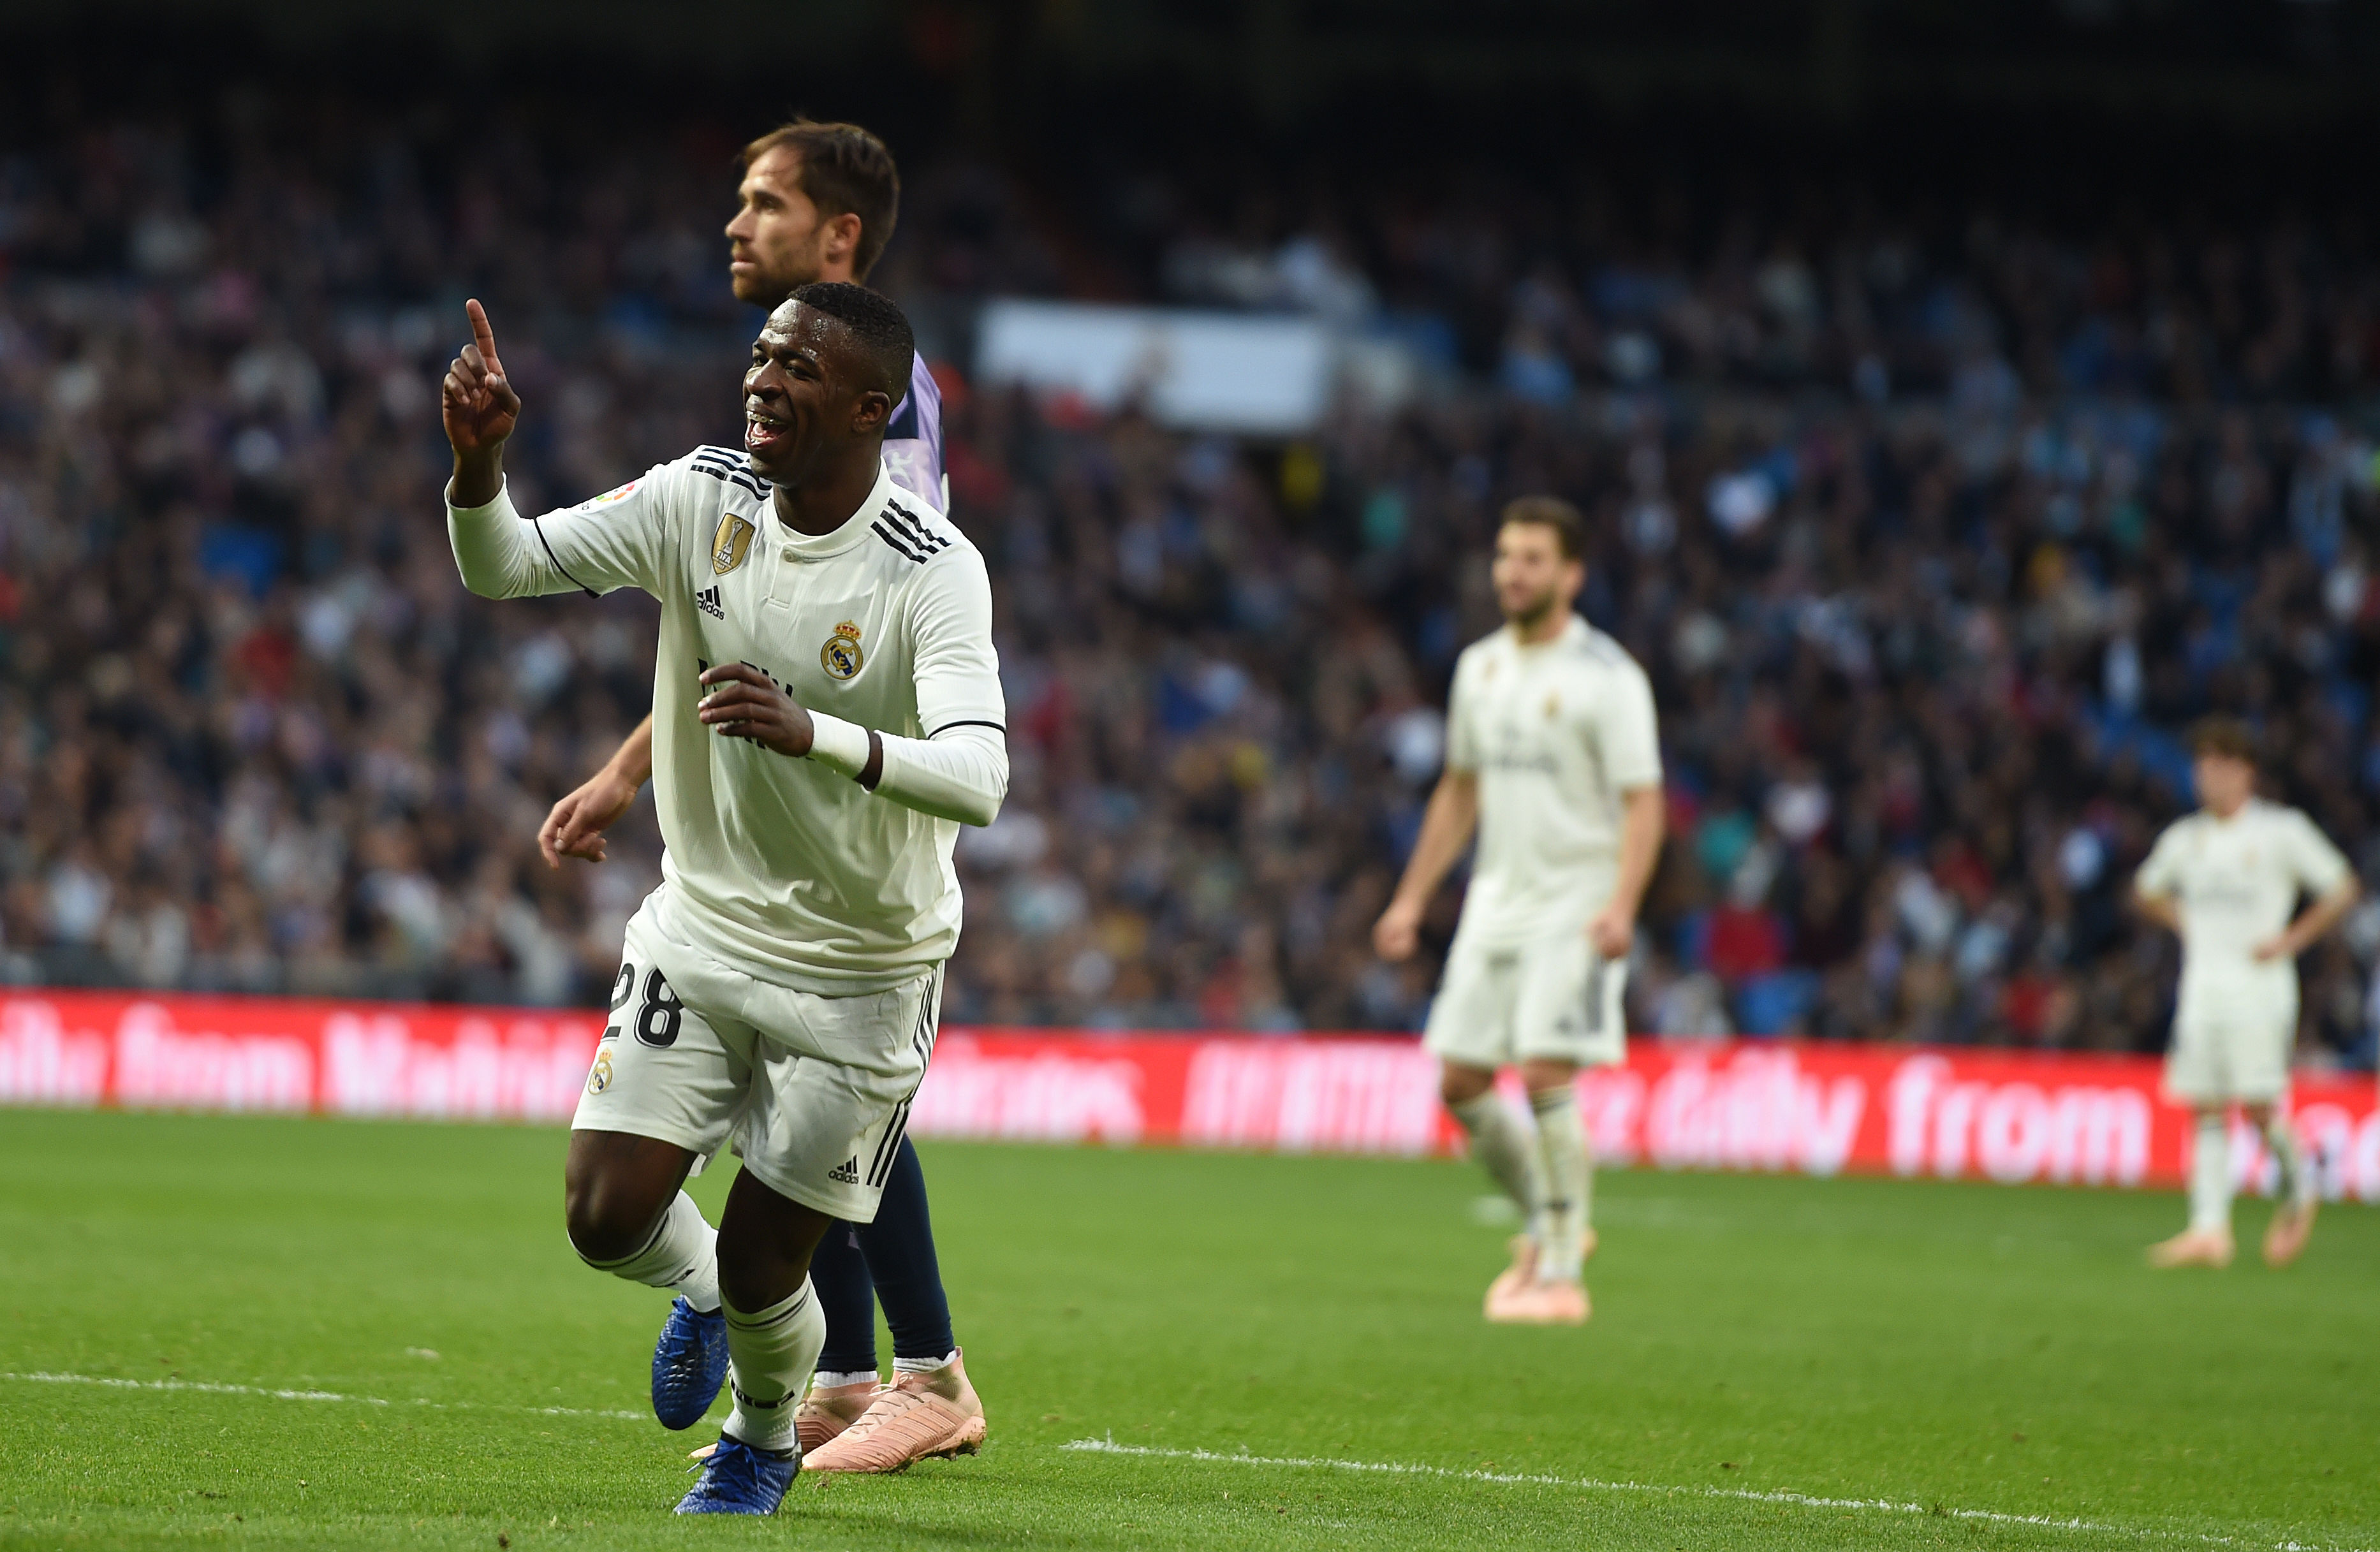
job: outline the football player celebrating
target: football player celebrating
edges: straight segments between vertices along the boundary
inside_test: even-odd
[[[2296,1259],[2309,1238],[2318,1199],[2315,1178],[2284,1107],[2300,1006],[2295,957],[2337,925],[2357,900],[2361,888],[2347,860],[2302,811],[2257,799],[2252,736],[2242,724],[2215,718],[2192,734],[2193,780],[2202,806],[2163,832],[2136,876],[2136,901],[2144,916],[2181,936],[2183,959],[2165,1087],[2195,1112],[2187,1229],[2149,1250],[2154,1265],[2224,1267],[2233,1255],[2228,1109],[2237,1102],[2264,1137],[2280,1170],[2280,1199],[2264,1241],[2264,1259],[2277,1267]],[[2295,910],[2301,891],[2313,902],[2301,915]]]
[[[894,484],[881,447],[911,374],[915,342],[897,306],[855,284],[805,285],[769,316],[746,372],[744,451],[705,447],[580,505],[522,521],[506,500],[502,452],[522,412],[479,303],[468,304],[474,335],[443,380],[441,413],[455,456],[447,518],[457,567],[470,590],[494,599],[639,587],[662,603],[652,723],[652,776],[665,850],[662,881],[627,927],[613,1010],[575,1116],[565,1174],[566,1227],[581,1256],[601,1270],[720,1305],[735,1407],[680,1512],[772,1513],[801,1464],[795,1413],[827,1337],[808,1264],[831,1224],[873,1220],[935,1037],[942,965],[958,940],[962,901],[951,858],[958,824],[992,820],[1009,776],[987,573],[979,553],[929,505]],[[732,1142],[744,1161],[715,1233],[680,1187],[691,1167]]]
[[[938,1262],[923,1170],[913,1144],[904,1137],[895,1150],[874,1222],[831,1229],[812,1259],[812,1283],[827,1318],[827,1343],[815,1382],[797,1410],[797,1429],[811,1470],[893,1471],[924,1457],[973,1448],[985,1437],[985,1415],[957,1348]],[[731,286],[742,300],[772,308],[802,285],[822,281],[865,282],[895,228],[900,185],[892,155],[878,138],[857,126],[796,120],[746,146],[738,211],[728,225]],[[652,1396],[656,1414],[671,1428],[686,1428],[701,1418],[721,1391],[726,1362],[722,1317],[698,1280],[666,1320],[653,1360]],[[539,835],[550,866],[569,855],[599,863],[606,857],[603,831],[625,815],[652,769],[652,722],[649,717],[589,781],[554,805]],[[945,508],[939,391],[921,357],[913,355],[907,390],[885,431],[884,458],[893,482],[937,510]],[[894,1381],[879,1384],[874,1306],[880,1297],[893,1342]]]

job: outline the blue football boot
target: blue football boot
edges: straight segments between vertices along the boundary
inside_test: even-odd
[[[705,1416],[722,1388],[730,1361],[723,1308],[707,1314],[695,1311],[686,1297],[675,1297],[654,1350],[651,1371],[651,1401],[656,1417],[666,1428],[682,1431]]]
[[[674,1509],[677,1514],[707,1513],[768,1515],[776,1510],[801,1467],[797,1450],[780,1454],[757,1449],[723,1434],[703,1465],[701,1478]]]

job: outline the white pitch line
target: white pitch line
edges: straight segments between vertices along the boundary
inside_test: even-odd
[[[1884,1499],[1840,1498],[1791,1491],[1652,1484],[1449,1468],[1416,1463],[1366,1461],[1322,1457],[1272,1457],[1116,1443],[1111,1437],[1074,1440],[1057,1447],[1062,1450],[1230,1464],[1431,1477],[1506,1485],[1553,1486],[1583,1491],[1695,1497],[1822,1509],[1859,1510],[1920,1516],[1939,1513],[1948,1517],[1998,1524],[2240,1547],[2265,1546],[2229,1536],[1965,1508],[1933,1509],[1922,1504]],[[406,1401],[317,1389],[283,1388],[176,1378],[149,1380],[61,1372],[0,1372],[0,1381],[87,1386],[108,1388],[254,1396],[258,1398],[381,1406],[408,1405],[433,1410],[490,1410],[643,1422],[648,1414],[634,1411],[436,1401],[418,1397]],[[2288,1541],[2270,1544],[2276,1552],[2349,1552],[2332,1546]]]
[[[477,1403],[467,1401],[443,1402],[419,1398],[397,1401],[382,1398],[313,1389],[278,1388],[228,1383],[170,1379],[149,1380],[55,1372],[0,1372],[0,1380],[160,1391],[182,1391],[378,1406],[411,1406],[435,1410],[496,1410],[561,1416],[577,1416],[641,1421],[649,1414],[632,1411]]]
[[[2268,1545],[2218,1534],[2119,1525],[2080,1519],[1945,1507],[1937,1510],[1924,1504],[1881,1499],[1840,1498],[1791,1491],[1669,1485],[1449,1468],[1413,1463],[1366,1461],[1320,1457],[1272,1457],[1116,1443],[1111,1437],[1074,1440],[1059,1447],[1064,1450],[1231,1464],[1432,1477],[1497,1484],[1550,1486],[1597,1492],[1697,1497],[1822,1509],[1860,1510],[1922,1516],[1938,1513],[1950,1518],[2008,1525],[2178,1541],[2211,1546],[2259,1547]],[[2287,1541],[2271,1544],[2276,1552],[2349,1552],[2330,1546]]]

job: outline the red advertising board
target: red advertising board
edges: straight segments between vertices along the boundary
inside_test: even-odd
[[[1592,1072],[1582,1078],[1582,1104],[1597,1157],[1608,1164],[1832,1174],[1843,1171],[2002,1182],[2128,1186],[2180,1184],[2187,1161],[2188,1113],[2163,1099],[2156,1059],[1852,1044],[1635,1040],[1626,1066]],[[1460,1136],[1437,1102],[1436,1063],[1411,1038],[1116,1036],[955,1029],[945,1032],[913,1113],[913,1129],[926,1135],[1408,1155],[1459,1152]],[[2380,1105],[2371,1077],[2304,1077],[2291,1098],[2300,1127],[2319,1154],[2328,1194],[2380,1202]],[[2269,1190],[2271,1168],[2254,1134],[2235,1122],[2232,1156],[2244,1185]]]
[[[599,1013],[283,999],[28,990],[0,994],[0,1103],[221,1111],[276,1111],[446,1119],[567,1120],[605,1023]]]
[[[2162,1099],[2155,1059],[1846,1044],[1636,1041],[1626,1066],[1588,1073],[1581,1091],[1594,1145],[1604,1162],[1671,1168],[1880,1173],[2003,1182],[2126,1186],[2179,1184],[2187,1160],[2187,1114]],[[290,1000],[27,990],[0,994],[0,1104],[560,1122],[571,1115],[604,1021],[591,1012]],[[1122,1034],[950,1027],[943,1031],[910,1122],[918,1136],[1402,1155],[1456,1153],[1460,1139],[1436,1101],[1436,1063],[1409,1037]],[[2332,1195],[2380,1202],[2380,1107],[2370,1077],[2305,1076],[2291,1101]],[[2270,1167],[2252,1133],[2235,1126],[2233,1159],[2247,1187],[2267,1187]]]

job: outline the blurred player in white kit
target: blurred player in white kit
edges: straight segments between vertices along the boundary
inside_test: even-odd
[[[1447,761],[1401,884],[1374,930],[1377,952],[1392,962],[1412,955],[1427,903],[1477,827],[1479,842],[1469,890],[1428,1023],[1425,1045],[1442,1061],[1441,1097],[1469,1136],[1472,1150],[1526,1216],[1512,1267],[1490,1286],[1484,1311],[1490,1321],[1575,1325],[1589,1316],[1582,1266],[1594,1246],[1590,1219],[1592,1160],[1574,1091],[1578,1068],[1625,1061],[1622,993],[1638,907],[1659,852],[1665,818],[1653,693],[1642,670],[1618,644],[1574,614],[1572,606],[1585,580],[1584,519],[1566,502],[1536,496],[1507,505],[1497,539],[1492,579],[1506,624],[1463,652],[1451,685]],[[1517,1063],[1536,1122],[1534,1135],[1493,1090],[1497,1069]]]
[[[2295,957],[2331,929],[2355,903],[2361,889],[2348,861],[2301,811],[2254,797],[2256,769],[2251,734],[2243,725],[2219,718],[2201,724],[2192,734],[2193,778],[2202,807],[2165,831],[2136,875],[2136,899],[2143,915],[2181,936],[2184,958],[2165,1086],[2194,1112],[2187,1230],[2148,1252],[2157,1267],[2227,1266],[2234,1254],[2228,1110],[2236,1102],[2262,1134],[2279,1166],[2279,1200],[2263,1246],[2267,1264],[2285,1266],[2303,1251],[2319,1200],[2313,1170],[2288,1117],[2285,1103],[2300,1007]],[[2296,912],[2301,892],[2314,900],[2301,915]]]

